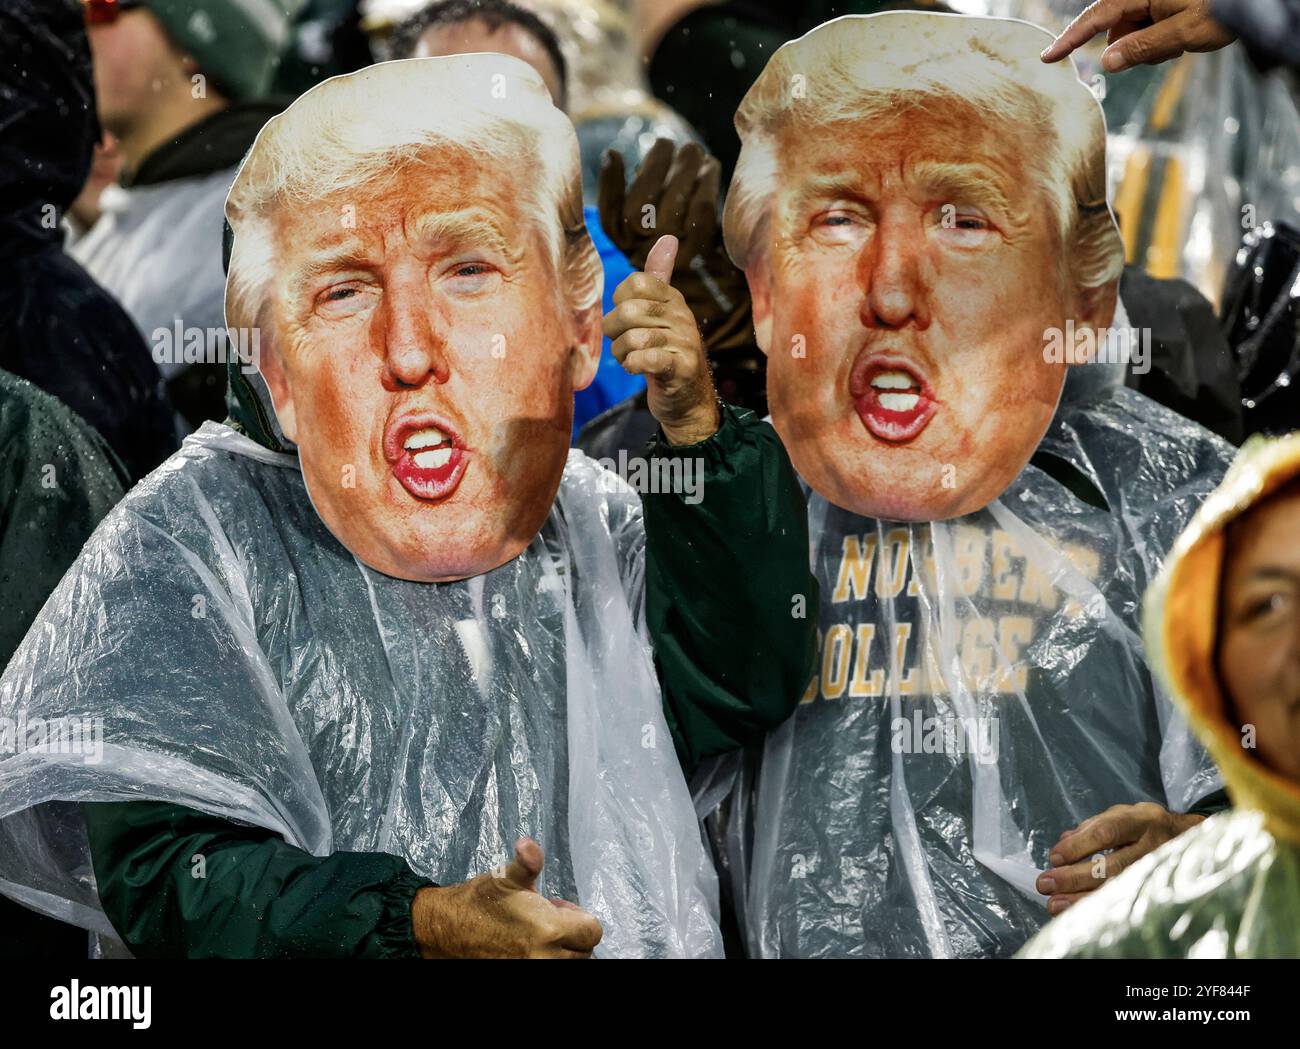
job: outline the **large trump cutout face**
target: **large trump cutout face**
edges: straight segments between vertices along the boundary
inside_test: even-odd
[[[482,54],[386,63],[328,81],[305,94],[264,128],[232,187],[226,211],[235,233],[227,291],[227,324],[261,328],[261,370],[286,437],[295,442],[309,496],[328,529],[362,561],[385,574],[416,581],[449,581],[485,572],[520,554],[549,514],[566,461],[575,392],[592,381],[600,349],[600,272],[598,258],[583,225],[576,135],[534,71],[507,56]]]
[[[1066,374],[1060,339],[1082,346],[1112,322],[1123,259],[1120,237],[1105,200],[1105,126],[1099,105],[1068,63],[1046,66],[1037,58],[1052,36],[1023,22],[936,14],[891,13],[839,18],[780,48],[743,101],[735,119],[743,145],[726,207],[727,246],[751,283],[757,339],[768,357],[768,393],[773,422],[802,477],[828,501],[867,516],[916,521],[947,519],[977,510],[999,495],[1025,466],[1054,415]]]

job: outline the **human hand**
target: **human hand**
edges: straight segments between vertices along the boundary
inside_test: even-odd
[[[1057,62],[1105,30],[1109,45],[1101,57],[1102,68],[1108,72],[1118,72],[1135,66],[1156,64],[1189,52],[1205,52],[1220,49],[1235,40],[1236,36],[1211,17],[1209,0],[1096,0],[1077,17],[1040,56],[1044,62]]]
[[[598,207],[602,228],[635,268],[644,269],[649,251],[663,234],[678,237],[680,262],[673,280],[697,321],[707,354],[721,353],[753,344],[752,312],[747,281],[727,255],[718,220],[720,164],[693,141],[677,146],[670,140],[660,138],[648,151],[630,186],[626,186],[623,157],[613,150],[605,153],[598,185]]]
[[[1145,802],[1131,805],[1116,805],[1064,832],[1049,855],[1050,867],[1036,881],[1036,891],[1049,897],[1048,912],[1057,915],[1142,857],[1203,820],[1203,816],[1173,813],[1155,803]]]
[[[614,308],[604,317],[603,332],[612,342],[612,353],[629,373],[646,375],[648,406],[671,445],[687,445],[702,442],[718,430],[720,419],[711,375],[693,315],[681,293],[669,283],[679,242],[672,236],[662,236],[648,254],[645,272],[629,275],[614,293]]]
[[[544,857],[541,848],[529,838],[521,838],[516,844],[515,858],[503,867],[455,885],[424,888],[417,893],[412,908],[413,927],[417,945],[424,958],[588,958],[602,937],[602,927],[596,918],[570,901],[543,898],[536,890],[536,881],[542,872]]]

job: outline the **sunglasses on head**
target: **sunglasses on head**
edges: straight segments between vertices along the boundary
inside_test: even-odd
[[[122,13],[142,6],[143,0],[81,0],[86,23],[90,25],[104,25],[114,23]]]

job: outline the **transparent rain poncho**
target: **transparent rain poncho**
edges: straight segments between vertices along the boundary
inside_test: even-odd
[[[1208,54],[1191,54],[1151,70],[1151,84],[1124,123],[1112,122],[1109,157],[1116,176],[1112,200],[1125,219],[1127,258],[1158,278],[1181,277],[1194,285],[1219,308],[1225,279],[1244,235],[1266,223],[1300,224],[1300,116],[1288,85],[1279,73],[1263,74],[1254,69],[1243,47],[1233,46]]]
[[[715,879],[666,726],[644,621],[644,534],[638,495],[577,451],[571,452],[555,506],[543,529],[520,557],[484,575],[455,583],[423,584],[396,580],[362,566],[325,528],[308,499],[295,456],[271,451],[223,426],[208,423],[112,512],[56,590],[0,681],[0,714],[26,744],[0,752],[0,891],[27,905],[113,937],[97,898],[78,801],[165,800],[273,831],[316,856],[341,850],[389,852],[442,885],[462,881],[506,861],[518,835],[532,835],[547,852],[539,892],[578,901],[605,924],[598,957],[720,955]]]
[[[1090,364],[1073,368],[1058,413],[1035,458],[1001,497],[974,515],[933,524],[894,523],[858,517],[809,492],[811,556],[821,589],[819,669],[795,715],[743,760],[719,761],[696,781],[697,809],[705,814],[730,791],[730,804],[710,825],[723,839],[732,892],[752,956],[1004,956],[1013,953],[1049,916],[1034,883],[1060,833],[1112,805],[1152,800],[1180,812],[1221,787],[1215,770],[1149,672],[1138,630],[1139,600],[1165,552],[1228,465],[1230,446],[1121,384],[1122,371]],[[1109,504],[1109,513],[1074,493],[1082,477]]]

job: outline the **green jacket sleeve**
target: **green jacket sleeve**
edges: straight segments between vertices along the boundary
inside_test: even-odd
[[[231,958],[344,957],[419,957],[412,931],[411,905],[418,888],[434,884],[414,874],[403,859],[387,854],[341,852],[318,858],[287,844],[271,831],[241,825],[182,806],[158,802],[142,801],[82,804],[100,900],[117,933],[137,957]]]
[[[674,484],[642,496],[646,538],[646,612],[664,697],[666,718],[682,763],[688,774],[705,758],[742,747],[783,722],[795,710],[812,674],[816,648],[817,583],[810,571],[806,502],[793,469],[775,431],[751,412],[723,405],[720,429],[708,440],[692,446],[670,447],[659,434],[650,450],[651,456],[682,460],[681,477],[695,476],[698,485]]]

